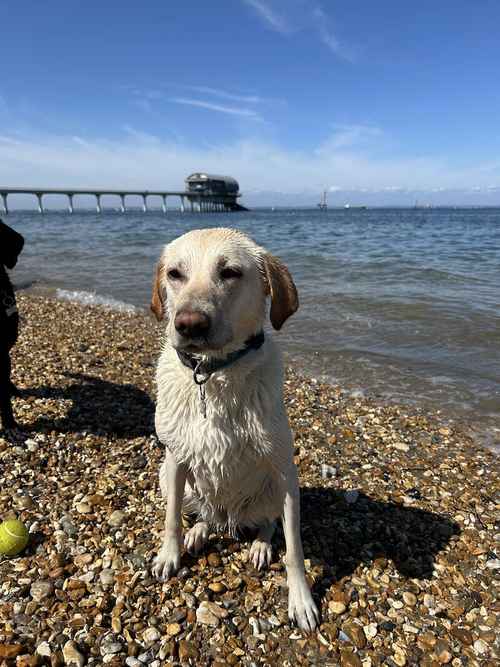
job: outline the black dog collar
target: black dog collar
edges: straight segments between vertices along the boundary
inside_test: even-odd
[[[225,358],[221,359],[214,358],[204,361],[191,354],[177,349],[177,354],[181,362],[187,367],[193,371],[193,380],[198,385],[200,394],[200,403],[202,415],[205,419],[207,414],[206,407],[206,399],[205,384],[210,378],[212,374],[229,366],[236,362],[254,350],[258,350],[263,344],[265,339],[264,332],[262,331],[246,340],[244,348],[230,353]]]
[[[177,350],[177,354],[181,362],[187,367],[194,371],[195,373],[195,382],[199,383],[196,378],[199,375],[208,376],[207,379],[214,373],[227,367],[239,360],[253,350],[257,350],[263,345],[265,338],[264,332],[262,331],[250,337],[245,343],[245,346],[239,350],[229,353],[224,359],[213,358],[206,361],[202,361],[195,355],[181,350]]]

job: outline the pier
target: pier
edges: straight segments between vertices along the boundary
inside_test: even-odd
[[[44,214],[43,197],[47,195],[61,195],[67,197],[68,203],[68,211],[71,215],[74,211],[74,197],[81,195],[89,195],[95,197],[97,214],[102,212],[101,197],[110,195],[118,197],[119,208],[122,213],[126,213],[126,196],[137,196],[142,198],[142,209],[145,214],[148,210],[148,197],[156,196],[161,198],[163,214],[167,212],[167,198],[177,198],[180,204],[180,211],[184,213],[187,209],[193,213],[242,211],[247,210],[236,201],[240,196],[238,183],[232,178],[224,176],[214,176],[202,173],[196,173],[186,178],[186,191],[107,189],[83,188],[60,188],[0,187],[0,198],[4,214],[9,214],[8,195],[23,194],[33,195],[36,199],[39,213]]]

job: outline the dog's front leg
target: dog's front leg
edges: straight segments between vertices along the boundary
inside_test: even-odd
[[[161,485],[166,491],[167,506],[166,510],[164,539],[161,549],[154,562],[153,572],[160,580],[165,580],[176,573],[180,566],[182,527],[182,507],[187,471],[186,465],[178,464],[172,454],[167,449],[165,462],[161,469],[162,480]]]
[[[285,558],[289,591],[289,600],[288,611],[290,620],[306,631],[313,631],[319,623],[319,614],[311,594],[305,575],[303,550],[300,533],[300,496],[297,472],[295,465],[290,464],[286,474],[286,491],[283,518],[283,525],[286,544],[286,554]]]

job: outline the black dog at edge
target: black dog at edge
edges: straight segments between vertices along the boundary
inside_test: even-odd
[[[10,380],[11,370],[10,351],[16,342],[18,335],[19,317],[17,309],[14,291],[6,268],[11,269],[16,265],[18,257],[24,245],[24,238],[17,232],[5,224],[0,219],[0,414],[3,428],[7,430],[17,428],[13,413],[11,401],[12,396],[18,395],[18,391]]]

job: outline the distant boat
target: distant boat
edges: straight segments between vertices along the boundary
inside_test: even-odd
[[[321,210],[325,210],[328,208],[327,199],[327,191],[323,191],[323,193],[321,199],[321,200],[317,205]]]
[[[363,210],[367,209],[367,206],[365,205],[351,205],[350,203],[346,203],[344,206],[344,209],[354,209]]]

